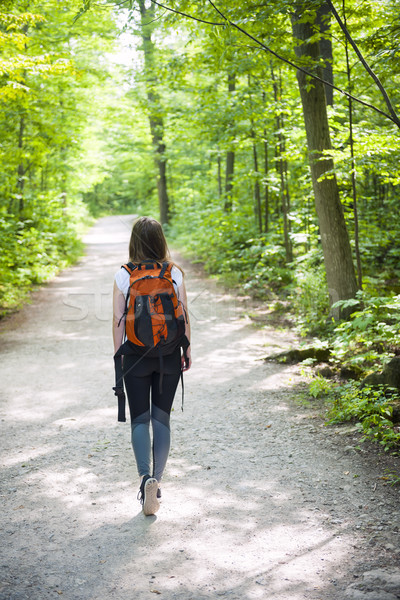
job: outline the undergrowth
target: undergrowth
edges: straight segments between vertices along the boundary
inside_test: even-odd
[[[349,365],[362,367],[364,371],[385,363],[396,354],[400,352],[400,295],[377,296],[369,294],[368,291],[359,291],[355,299],[339,302],[334,306],[354,306],[354,311],[347,321],[342,321],[335,326],[329,339],[333,354],[336,360]]]
[[[303,338],[306,345],[328,348],[330,352],[329,363],[334,372],[345,369],[360,379],[375,371],[380,371],[391,358],[400,353],[400,313],[399,272],[394,261],[380,277],[365,273],[363,291],[358,292],[356,298],[338,303],[334,307],[353,308],[349,320],[335,322],[330,312],[329,300],[321,246],[311,246],[298,253],[290,264],[285,262],[284,249],[274,233],[256,235],[248,220],[238,213],[227,214],[210,205],[210,210],[195,214],[190,225],[180,223],[168,233],[190,258],[202,262],[207,272],[216,276],[225,285],[238,288],[271,309],[277,300],[282,301],[299,338]],[[356,421],[364,438],[377,441],[387,450],[395,451],[399,444],[399,428],[392,423],[391,400],[383,389],[363,388],[356,382],[341,387],[335,384],[321,376],[313,378],[309,386],[309,396],[331,398],[330,422]]]
[[[333,399],[328,415],[328,423],[333,424],[349,421],[355,422],[362,435],[362,441],[369,440],[375,441],[382,445],[385,451],[389,451],[398,454],[400,450],[400,423],[393,423],[393,405],[400,401],[399,390],[382,386],[373,387],[363,386],[355,382],[350,382],[331,391]]]
[[[83,253],[84,245],[79,238],[85,223],[89,222],[87,214],[83,211],[79,212],[75,207],[66,215],[60,211],[56,214],[47,214],[43,212],[32,212],[28,218],[18,220],[0,215],[1,252],[0,257],[0,318],[21,307],[29,298],[29,293],[34,286],[44,283],[62,269],[76,261]]]

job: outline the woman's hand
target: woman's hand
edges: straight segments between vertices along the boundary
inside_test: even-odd
[[[181,358],[181,365],[182,371],[186,371],[190,369],[192,364],[191,356],[190,335],[190,325],[188,307],[187,295],[185,285],[183,281],[182,282],[178,289],[178,298],[180,302],[182,302],[185,312],[186,317],[185,324],[185,333],[186,337],[189,342],[189,346],[186,350],[186,360],[185,358],[185,354],[184,352]]]
[[[186,357],[185,359],[185,354],[182,355],[181,360],[181,365],[182,371],[186,371],[189,370],[192,364],[191,354],[191,350],[190,346],[189,346],[186,351]]]

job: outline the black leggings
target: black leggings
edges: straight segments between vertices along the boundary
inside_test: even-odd
[[[131,419],[132,443],[138,470],[140,476],[151,475],[160,481],[162,477],[169,454],[170,444],[170,414],[181,371],[181,358],[179,347],[173,354],[163,358],[163,369],[162,386],[160,391],[160,358],[148,358],[140,359],[136,356],[126,355],[123,360],[124,381],[127,393]],[[153,442],[151,445],[150,428],[151,423],[153,433]],[[151,470],[151,457],[153,457],[153,466]]]

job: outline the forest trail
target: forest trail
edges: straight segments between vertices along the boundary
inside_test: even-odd
[[[184,261],[193,334],[193,368],[185,376],[185,410],[181,413],[179,388],[172,417],[172,449],[163,484],[163,502],[156,517],[143,517],[137,498],[137,476],[130,444],[130,423],[117,423],[117,405],[112,390],[111,294],[113,275],[125,258],[131,223],[129,217],[108,217],[100,220],[87,236],[87,255],[75,266],[62,272],[54,281],[34,294],[32,304],[1,325],[0,405],[2,424],[2,535],[0,600],[45,600],[61,597],[67,600],[164,600],[255,599],[282,600],[394,600],[400,596],[398,488],[387,485],[381,477],[388,459],[374,450],[357,450],[353,434],[326,429],[312,408],[302,407],[293,402],[294,389],[302,380],[297,368],[259,361],[263,355],[288,347],[291,335],[271,329],[256,329],[245,315],[243,303],[204,278],[200,271]]]

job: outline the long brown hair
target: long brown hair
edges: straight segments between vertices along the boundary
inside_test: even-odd
[[[170,261],[170,255],[164,233],[161,224],[156,220],[149,217],[140,217],[133,225],[129,246],[129,255],[131,262],[138,263],[148,260],[155,260],[161,262],[166,261]]]

